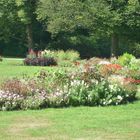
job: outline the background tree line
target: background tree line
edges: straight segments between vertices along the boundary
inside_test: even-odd
[[[40,50],[45,48],[52,49],[75,49],[79,51],[82,57],[100,56],[101,57],[109,57],[110,55],[115,56],[119,55],[126,51],[132,53],[138,57],[140,57],[140,1],[138,0],[0,0],[0,54],[8,56],[25,56],[29,48],[32,48]]]

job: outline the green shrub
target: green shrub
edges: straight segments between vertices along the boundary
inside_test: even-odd
[[[71,84],[70,87],[68,91],[68,104],[73,106],[84,105],[94,106],[99,105],[103,106],[110,105],[116,105],[126,103],[134,100],[135,98],[136,92],[136,88],[128,88],[129,87],[134,87],[134,85],[121,85],[113,83],[108,82],[106,79],[102,79],[101,81],[97,81],[89,83],[88,81],[88,83],[83,80],[79,80],[72,82],[72,86]]]
[[[80,54],[76,51],[72,50],[68,50],[65,52],[62,50],[61,50],[57,52],[57,58],[60,60],[64,60],[75,61],[80,59]]]
[[[68,101],[69,102],[65,103],[71,106],[87,105],[88,105],[87,102],[89,88],[87,84],[88,83],[83,82],[85,81],[77,80],[73,80],[75,81],[71,81],[70,85],[68,86],[70,86],[67,95],[68,93]]]
[[[62,60],[67,60],[67,57],[64,51],[63,50],[59,50],[58,52],[57,50],[56,56],[57,54],[57,59]]]
[[[92,88],[91,92],[90,92],[92,96],[96,97],[97,98],[92,98],[96,101],[95,103],[99,105],[116,105],[126,103],[134,100],[135,98],[136,93],[136,89],[132,88],[127,88],[131,86],[127,85],[121,85],[113,83],[111,83],[105,80],[104,80],[100,82]],[[91,103],[93,103],[92,101]]]
[[[140,70],[140,59],[132,58],[128,66],[129,69],[137,71],[138,70]]]
[[[66,53],[67,60],[74,61],[81,59],[80,58],[80,54],[76,51],[72,50],[68,50],[64,53]]]
[[[136,57],[131,54],[126,53],[124,54],[118,58],[118,63],[123,66],[129,66],[132,59],[136,59],[134,58]]]

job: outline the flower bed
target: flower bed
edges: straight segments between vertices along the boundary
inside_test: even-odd
[[[107,76],[102,74],[102,73],[99,69],[100,66],[93,66],[92,63],[87,62],[87,64],[79,65],[77,66],[77,70],[71,71],[60,70],[56,72],[51,72],[42,71],[37,75],[33,78],[14,79],[6,81],[2,86],[2,90],[0,92],[0,110],[33,109],[40,109],[50,107],[58,107],[79,106],[81,105],[86,106],[98,106],[117,105],[126,103],[134,101],[136,98],[137,89],[136,85],[129,82],[123,80],[123,82],[119,82],[109,79],[110,75]],[[114,64],[113,67],[114,69]]]
[[[137,86],[140,82],[139,77],[140,70],[138,69],[139,63],[137,59],[133,70],[131,62],[128,64],[132,67],[122,66],[116,62],[112,63],[108,60],[104,59],[93,58],[89,60],[75,61],[71,64],[75,65],[76,69],[71,69],[67,70],[61,69],[56,72],[40,71],[37,75],[32,78],[26,77],[19,79],[15,78],[15,79],[8,80],[2,84],[0,92],[0,110],[36,109],[40,109],[50,107],[58,107],[79,106],[81,105],[86,106],[99,106],[116,105],[125,104],[136,100]],[[26,59],[26,65],[40,65],[44,66],[49,65],[55,65],[56,63],[52,57],[53,53],[49,53],[50,55],[44,58],[40,56],[31,58],[30,57]]]

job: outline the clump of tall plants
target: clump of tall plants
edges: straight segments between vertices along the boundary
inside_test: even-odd
[[[24,63],[25,65],[32,66],[56,66],[57,64],[57,60],[53,57],[54,56],[50,54],[54,52],[49,53],[51,52],[46,53],[50,55],[46,55],[46,54],[39,51],[38,53],[37,51],[37,53],[32,50],[33,51],[30,51],[28,56],[27,57],[26,59],[25,57]]]
[[[101,106],[114,105],[118,105],[131,102],[136,99],[137,87],[135,83],[129,82],[125,79],[127,77],[122,77],[119,72],[122,68],[121,66],[114,64],[109,64],[101,66],[97,64],[95,65],[89,62],[86,65],[86,63],[78,65],[76,70],[67,70],[61,69],[57,71],[52,71],[54,72],[42,70],[36,75],[32,78],[25,77],[21,79],[14,79],[6,81],[2,86],[0,93],[0,110],[31,109],[40,109],[50,107],[59,107],[80,106],[80,105],[87,106]],[[108,74],[103,74],[104,71],[101,69],[105,67]]]

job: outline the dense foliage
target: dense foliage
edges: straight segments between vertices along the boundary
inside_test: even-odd
[[[28,48],[33,48],[37,50],[41,50],[46,48],[53,49],[61,49],[65,50],[70,49],[74,49],[80,52],[80,55],[84,58],[88,58],[92,56],[109,57],[111,53],[111,55],[119,55],[125,52],[133,53],[135,56],[139,57],[139,46],[140,38],[139,40],[140,32],[140,4],[139,0],[85,0],[87,1],[79,0],[16,0],[0,0],[0,31],[1,29],[0,38],[0,53],[4,55],[13,56],[26,56]]]

